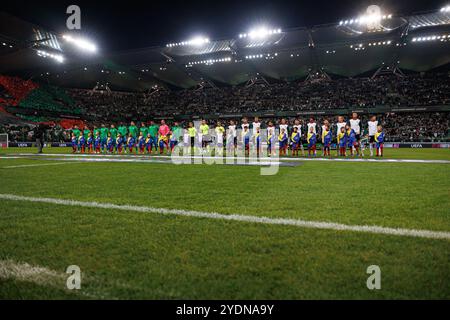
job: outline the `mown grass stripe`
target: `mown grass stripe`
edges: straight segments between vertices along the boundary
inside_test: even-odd
[[[211,219],[263,224],[293,226],[305,228],[320,229],[338,231],[347,231],[377,234],[400,236],[421,238],[450,240],[450,232],[438,231],[383,227],[379,226],[357,225],[349,225],[329,222],[298,220],[299,219],[273,218],[235,214],[228,215],[212,212],[204,212],[150,207],[127,205],[118,205],[109,203],[89,202],[51,198],[31,197],[8,194],[0,194],[0,199],[13,201],[26,202],[44,203],[68,206],[74,206],[92,208],[139,212],[148,213],[155,213],[159,214]]]

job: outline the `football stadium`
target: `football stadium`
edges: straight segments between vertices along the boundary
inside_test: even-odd
[[[450,4],[433,1],[409,2],[399,6],[356,1],[342,9],[318,15],[320,5],[284,1],[262,9],[302,10],[304,18],[282,20],[251,16],[245,3],[206,9],[216,14],[192,28],[187,17],[197,14],[185,4],[169,16],[158,3],[151,13],[162,27],[149,28],[111,35],[107,28],[133,28],[133,19],[147,19],[138,6],[122,8],[127,21],[119,21],[120,10],[100,12],[86,2],[28,7],[19,1],[0,11],[0,298],[4,300],[336,300],[450,300]],[[270,314],[271,309],[259,307],[229,310],[229,314]],[[240,6],[234,27],[224,25],[230,11]],[[202,314],[208,310],[181,308],[176,314]]]

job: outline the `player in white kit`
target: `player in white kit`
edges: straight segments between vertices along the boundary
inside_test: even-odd
[[[247,118],[243,118],[242,121],[241,127],[244,132],[245,128],[250,129],[250,123],[249,125],[248,120]]]
[[[378,122],[376,119],[376,116],[372,116],[370,120],[369,122],[368,120],[368,128],[369,142],[370,152],[370,156],[373,157],[373,148],[375,143],[375,136],[377,132]]]
[[[258,132],[258,128],[259,129],[261,128],[261,124],[258,117],[256,117],[255,116],[254,121],[252,124],[252,129],[254,137]]]
[[[356,135],[356,139],[359,146],[361,139],[361,122],[359,118],[358,119],[358,114],[354,112],[353,114],[352,112],[352,119],[349,120],[350,126],[353,131],[354,129],[354,131]],[[354,147],[351,148],[355,149]]]
[[[230,156],[232,151],[234,156],[236,150],[237,144],[237,134],[235,122],[231,120],[230,123],[229,127],[228,125],[227,140],[226,142],[227,146],[227,152],[230,152]]]
[[[184,129],[183,140],[183,154],[187,156],[191,147],[191,141],[189,131],[186,129]]]
[[[307,125],[308,129],[308,133],[312,133],[317,134],[317,123],[316,123],[314,118],[310,118],[310,120],[308,124]],[[311,131],[312,130],[314,131]]]
[[[284,129],[286,134],[288,134],[288,124],[286,120],[287,119],[282,118],[284,119],[281,119],[281,121],[279,125],[279,128],[280,132]]]

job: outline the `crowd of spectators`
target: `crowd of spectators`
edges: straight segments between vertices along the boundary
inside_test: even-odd
[[[38,117],[41,117],[43,112],[51,115],[68,114],[81,114],[81,110],[76,107],[75,102],[67,93],[64,89],[54,86],[46,84],[39,84],[30,80],[24,80],[18,77],[4,76],[0,74],[0,107],[4,109],[6,108],[15,107],[22,109],[29,114],[34,112],[38,112]]]
[[[11,77],[0,75],[0,105],[17,106],[21,100],[25,98],[30,92],[38,88],[39,85],[30,80],[23,80],[18,77]]]
[[[36,141],[35,133],[36,125],[15,124],[3,125],[0,124],[0,134],[4,133],[8,133],[8,139],[10,143],[32,142]],[[63,143],[70,141],[70,130],[64,129],[60,125],[56,125],[52,127],[45,131],[44,140],[48,142],[52,142]]]
[[[437,113],[392,113],[384,115],[380,118],[389,141],[407,142],[420,141],[443,141],[449,136],[450,120],[450,113]]]
[[[85,90],[72,90],[71,93],[80,108],[85,110],[87,115],[97,120],[105,121],[114,119],[120,116],[129,119],[183,115],[226,114],[262,112],[278,112],[362,108],[369,108],[379,106],[402,107],[442,105],[450,105],[450,81],[448,74],[432,74],[412,75],[401,78],[394,75],[383,76],[372,79],[368,78],[343,79],[323,81],[313,83],[301,82],[266,84],[255,84],[251,86],[242,86],[218,88],[205,88],[198,90],[180,90],[176,91],[160,90],[151,94],[137,93],[106,92],[96,92]]]

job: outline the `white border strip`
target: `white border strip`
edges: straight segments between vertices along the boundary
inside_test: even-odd
[[[18,281],[33,283],[42,286],[52,287],[61,290],[65,290],[65,294],[77,294],[95,299],[113,299],[117,300],[117,298],[112,297],[108,297],[108,295],[94,294],[87,292],[86,289],[71,291],[67,290],[67,279],[69,275],[65,273],[61,273],[47,268],[35,265],[31,265],[27,263],[20,263],[9,259],[10,260],[0,260],[0,279],[10,279]],[[86,277],[82,274],[83,283],[87,282]]]
[[[283,157],[275,157],[273,161],[281,161],[295,162],[310,161],[333,162],[339,162],[344,163],[348,162],[357,163],[408,163],[443,164],[450,164],[450,160],[432,160],[410,159],[399,159],[377,158],[326,158],[318,157],[314,158],[302,157],[297,158]],[[34,154],[20,153],[14,155],[21,157],[33,156],[44,157],[55,157],[78,158],[93,158],[97,159],[108,158],[122,159],[127,158],[135,158],[143,160],[154,159],[160,159],[189,160],[201,159],[210,160],[217,159],[216,157],[208,156],[191,156],[193,157],[173,156],[175,157],[160,155],[114,155],[102,154],[98,155],[90,154]],[[262,160],[268,162],[272,161],[272,158],[266,157],[259,158],[251,157],[235,157],[228,159],[241,160],[245,160],[257,162]],[[9,158],[6,155],[4,158]]]
[[[50,198],[42,198],[21,196],[9,194],[0,194],[0,199],[12,201],[44,203],[68,206],[73,206],[91,208],[116,210],[149,213],[156,213],[166,215],[175,215],[179,216],[243,222],[264,224],[292,226],[307,228],[340,231],[349,231],[376,234],[392,235],[421,238],[450,240],[450,232],[438,231],[390,228],[378,226],[368,226],[348,225],[329,222],[309,221],[293,219],[277,218],[273,218],[235,214],[229,215],[211,212],[205,212],[181,210],[127,205],[118,205],[109,203],[87,202]]]
[[[32,282],[40,285],[59,284],[62,288],[65,283],[66,277],[61,273],[43,267],[37,266],[33,266],[26,263],[17,263],[11,260],[0,260],[0,279],[14,279],[20,281]]]
[[[53,163],[33,164],[28,165],[24,165],[8,166],[2,167],[2,169],[9,169],[22,168],[33,167],[50,166],[65,165],[69,164],[73,164],[76,162],[69,162],[65,161],[67,162]]]

